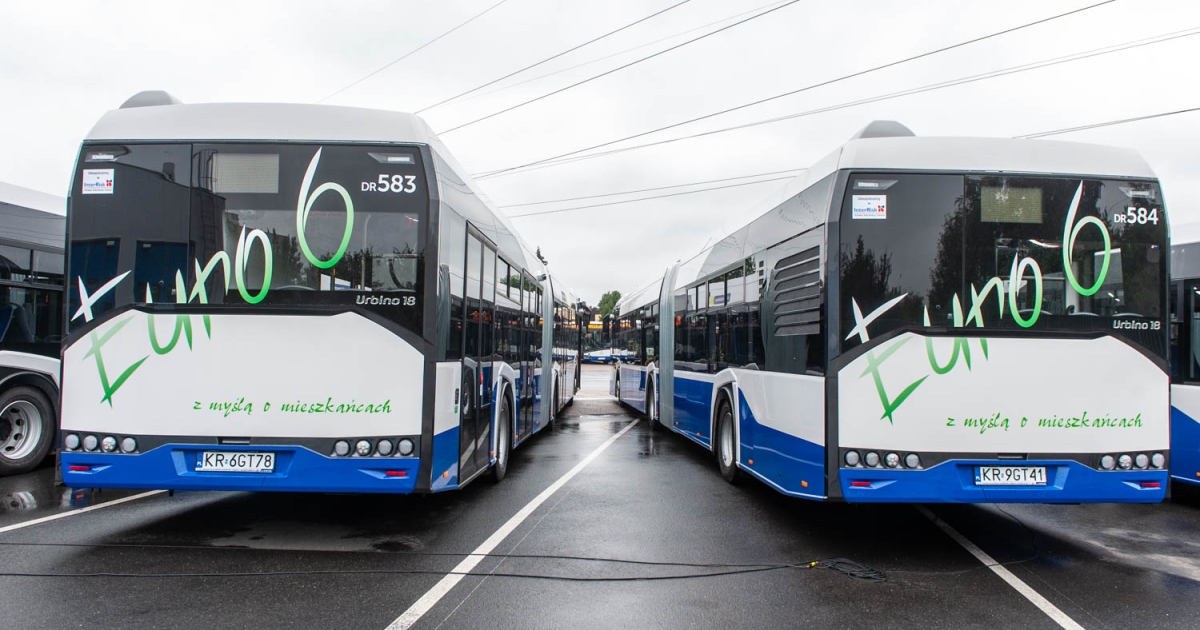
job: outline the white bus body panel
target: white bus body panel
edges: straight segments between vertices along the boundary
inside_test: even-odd
[[[1118,339],[1106,336],[1088,340],[1011,338],[987,338],[988,352],[985,357],[978,338],[965,338],[971,354],[969,367],[962,351],[954,362],[954,337],[924,337],[907,332],[856,358],[838,373],[839,442],[842,447],[923,452],[978,453],[1098,453],[1167,449],[1169,437],[1169,376],[1150,359]],[[938,375],[932,367],[927,338],[941,367],[953,364],[947,373]],[[889,422],[880,393],[895,407]],[[920,380],[909,396],[895,406],[902,392]],[[877,370],[870,369],[872,357],[879,362]]]
[[[824,447],[826,437],[825,414],[825,377],[800,375],[748,370],[734,370],[740,395],[754,415],[758,424],[807,441]]]
[[[62,396],[62,430],[137,435],[294,437],[323,437],[420,434],[424,359],[418,351],[391,332],[359,315],[347,313],[326,317],[275,315],[211,315],[211,337],[206,335],[202,315],[191,315],[192,338],[191,349],[182,333],[172,350],[160,355],[150,345],[147,313],[133,310],[105,322],[65,350],[63,367],[64,381],[71,383]],[[95,354],[89,357],[94,341],[113,334],[99,349],[110,388],[126,369],[144,359],[107,401]],[[167,345],[175,328],[176,315],[154,315],[160,347]]]

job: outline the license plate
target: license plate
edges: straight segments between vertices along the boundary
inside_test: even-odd
[[[1020,486],[1039,486],[1046,485],[1047,481],[1046,468],[1042,466],[980,466],[975,468],[975,485]]]
[[[275,454],[268,452],[217,452],[207,451],[200,453],[195,470],[201,472],[229,472],[270,473],[274,471]]]

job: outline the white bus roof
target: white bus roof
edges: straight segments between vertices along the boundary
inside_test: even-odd
[[[1132,149],[1100,145],[1035,139],[906,136],[899,137],[854,139],[842,146],[835,170],[846,169],[882,169],[1006,173],[1033,173],[1148,178],[1155,178],[1155,174],[1143,158]]]
[[[0,181],[0,239],[17,242],[27,246],[36,246],[40,249],[62,250],[65,238],[65,198],[6,183]]]
[[[348,142],[394,142],[432,144],[436,141],[432,131],[420,117],[409,113],[360,108],[324,105],[269,103],[209,103],[129,107],[107,111],[86,136],[87,141],[161,140],[165,141],[212,140],[258,140]]]
[[[66,198],[0,181],[0,204],[23,207],[61,216],[66,215]]]

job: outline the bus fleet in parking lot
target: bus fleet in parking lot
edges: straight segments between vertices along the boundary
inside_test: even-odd
[[[1053,141],[918,137],[896,122],[876,121],[749,214],[752,221],[691,259],[671,266],[618,303],[610,349],[587,342],[587,307],[533,254],[504,216],[493,209],[422,120],[409,114],[309,105],[181,104],[164,93],[145,92],[101,118],[82,145],[69,198],[64,249],[38,245],[1,280],[9,294],[4,357],[18,334],[58,346],[60,332],[28,327],[44,301],[61,321],[61,406],[57,366],[32,373],[6,366],[4,379],[47,400],[4,399],[4,473],[46,455],[29,422],[51,435],[55,416],[63,478],[68,486],[406,493],[456,489],[487,473],[503,479],[511,450],[550,425],[578,389],[582,361],[615,363],[610,392],[657,423],[712,451],[725,480],[752,477],[791,497],[860,502],[1157,502],[1166,496],[1170,479],[1200,483],[1200,250],[1193,241],[1170,243],[1161,186],[1149,167],[1134,151]]]

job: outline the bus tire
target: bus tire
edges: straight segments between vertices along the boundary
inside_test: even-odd
[[[501,482],[505,477],[511,453],[512,445],[511,428],[512,424],[511,409],[508,396],[501,396],[501,405],[497,419],[496,456],[492,469],[492,476],[496,483]]]
[[[713,442],[718,466],[722,477],[731,484],[737,484],[741,476],[736,460],[736,429],[731,404],[727,397],[721,395],[716,424],[716,430]]]
[[[560,390],[559,383],[560,379],[556,377],[553,387],[553,395],[551,409],[552,409],[551,418],[549,426],[553,427],[558,418],[558,412],[560,411],[559,404],[559,398]]]
[[[651,431],[656,423],[656,419],[654,414],[655,392],[655,384],[653,378],[648,378],[645,405],[645,415]]]
[[[17,386],[0,393],[0,476],[27,472],[40,464],[50,451],[55,440],[57,423],[53,405],[41,390],[30,386]]]

